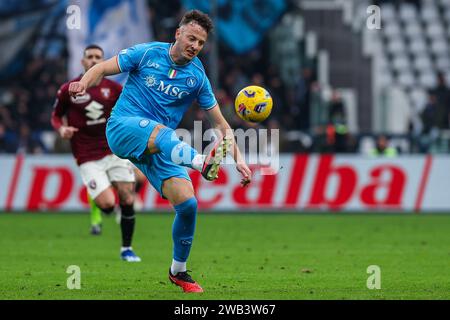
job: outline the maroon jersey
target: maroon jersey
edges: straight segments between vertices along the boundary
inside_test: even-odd
[[[52,125],[57,131],[62,124],[61,117],[67,116],[67,125],[75,127],[79,129],[73,136],[70,141],[73,155],[76,159],[78,165],[88,161],[98,160],[112,153],[109,148],[105,133],[107,120],[121,92],[122,87],[119,83],[103,78],[99,85],[86,90],[86,95],[74,97],[69,96],[68,89],[70,82],[79,81],[81,76],[62,85],[58,91],[52,115]]]

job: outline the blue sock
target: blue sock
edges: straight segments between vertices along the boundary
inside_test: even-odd
[[[195,229],[196,221],[197,205],[197,201],[195,197],[192,197],[184,202],[175,206],[176,215],[174,221],[172,231],[172,236],[174,245],[173,250],[173,259],[180,262],[186,262],[189,255],[192,244]]]
[[[159,149],[166,159],[170,160],[175,163],[184,166],[191,167],[192,162],[193,158],[197,155],[197,151],[186,143],[180,140],[173,129],[166,127],[161,128],[156,137],[155,142],[156,147]]]

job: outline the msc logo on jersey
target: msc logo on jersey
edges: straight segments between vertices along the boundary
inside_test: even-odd
[[[161,80],[157,80],[155,76],[154,75],[150,75],[144,78],[144,80],[147,87],[152,88],[156,88],[156,90],[161,92],[172,97],[177,97],[179,100],[190,93],[188,91],[184,91],[178,87],[171,84],[166,84]]]
[[[162,80],[160,80],[157,90],[162,92],[169,96],[176,97],[179,99],[180,99],[184,96],[189,94],[189,92],[185,91],[180,91],[182,90],[178,87],[171,84],[167,84],[166,86]]]

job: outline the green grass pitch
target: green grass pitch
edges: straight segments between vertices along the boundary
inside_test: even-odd
[[[113,217],[104,217],[104,233],[100,236],[89,236],[89,218],[87,213],[62,214],[56,213],[1,213],[0,218],[0,299],[241,299],[450,299],[450,215],[352,214],[221,214],[199,213],[196,234],[188,265],[193,277],[203,286],[205,293],[186,295],[168,281],[167,274],[171,259],[171,229],[173,213],[156,214],[146,213],[138,214],[133,248],[144,260],[139,263],[129,263],[119,260],[120,233]],[[69,265],[78,265],[81,271],[81,289],[69,290],[66,285],[69,275],[66,271]],[[381,289],[367,289],[368,276],[367,269],[371,264],[381,267]]]

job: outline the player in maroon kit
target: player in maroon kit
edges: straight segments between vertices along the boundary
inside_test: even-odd
[[[72,152],[80,169],[82,179],[87,188],[89,195],[103,212],[110,213],[115,209],[115,196],[113,187],[117,190],[121,212],[121,218],[120,222],[122,237],[121,259],[133,262],[141,260],[133,251],[131,245],[135,223],[135,214],[133,206],[135,197],[134,190],[135,177],[132,165],[128,160],[120,159],[110,151],[105,134],[106,123],[122,89],[121,85],[113,81],[103,78],[94,86],[87,90],[85,95],[75,97],[69,96],[68,89],[70,82],[81,80],[80,76],[62,85],[58,91],[51,120],[52,125],[62,138],[70,140]],[[98,63],[102,61],[104,53],[101,47],[94,45],[89,45],[84,51],[82,62],[85,72]]]

